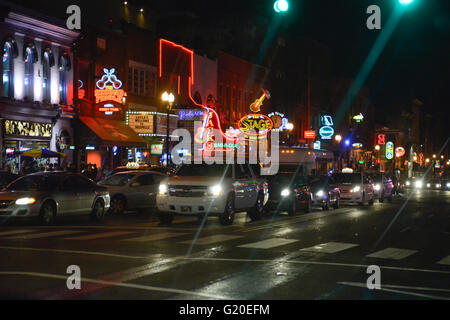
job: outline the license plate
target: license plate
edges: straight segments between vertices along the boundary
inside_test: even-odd
[[[192,207],[185,206],[181,206],[181,212],[190,212],[192,211]]]

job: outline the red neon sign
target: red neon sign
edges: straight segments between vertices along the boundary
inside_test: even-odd
[[[247,135],[252,136],[257,136],[266,135],[272,130],[274,125],[272,120],[268,116],[261,114],[252,114],[245,116],[238,121],[238,127],[240,131]],[[255,129],[259,130],[256,132],[255,131]]]
[[[304,135],[305,139],[315,139],[316,137],[315,131],[304,131]]]
[[[386,144],[385,140],[386,136],[385,134],[378,134],[377,137],[377,144],[380,145],[384,145]]]
[[[112,85],[109,85],[105,86],[105,89],[95,89],[95,92],[96,104],[104,102],[111,101],[119,103],[123,103],[124,91],[121,89],[114,89]]]
[[[260,112],[260,110],[264,100],[267,98],[268,100],[271,97],[270,92],[262,88],[263,93],[261,97],[260,98],[255,100],[250,106],[250,110],[254,113]]]

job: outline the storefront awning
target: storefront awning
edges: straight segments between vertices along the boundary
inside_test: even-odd
[[[111,146],[134,147],[147,147],[147,143],[134,131],[124,122],[120,121],[89,117],[85,117],[79,116],[80,120],[92,131],[101,139],[103,145]]]

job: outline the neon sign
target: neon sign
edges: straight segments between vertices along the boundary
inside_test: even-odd
[[[104,88],[106,89],[95,89],[95,93],[96,103],[100,103],[108,101],[111,101],[119,103],[123,103],[124,91],[115,89],[110,85],[109,85]]]
[[[378,134],[377,137],[378,145],[384,145],[386,144],[385,139],[386,135],[384,134]]]
[[[386,159],[390,160],[393,159],[394,155],[394,143],[389,141],[389,142],[386,143]]]
[[[334,124],[331,116],[329,115],[323,115],[325,116],[321,116],[321,122],[323,126],[333,126]]]
[[[304,131],[304,135],[305,139],[314,139],[316,138],[316,134],[315,131]]]
[[[262,88],[263,93],[261,97],[260,98],[255,100],[250,106],[250,110],[254,113],[260,112],[260,110],[264,100],[267,98],[268,99],[270,99],[271,96],[269,91]]]
[[[315,150],[320,150],[321,148],[321,143],[318,139],[318,141],[314,142],[313,147]]]
[[[355,115],[353,118],[353,120],[354,120],[358,123],[362,122],[364,120],[364,116],[360,113],[359,115]]]
[[[256,136],[265,135],[272,130],[273,126],[273,122],[268,116],[261,114],[252,114],[245,116],[239,120],[238,125],[239,130],[244,133],[251,136]],[[255,133],[250,131],[255,129],[259,130]]]
[[[125,93],[124,90],[120,89],[122,87],[122,83],[115,74],[115,68],[109,69],[103,68],[104,74],[101,79],[96,82],[95,96],[96,104],[99,104],[105,102],[112,102],[122,104]],[[111,115],[115,112],[121,111],[119,110],[121,109],[111,104],[106,104],[98,109],[101,112],[105,112],[106,115]]]
[[[397,158],[403,157],[404,156],[406,152],[404,148],[403,147],[399,147],[395,149],[395,154]]]
[[[282,131],[287,129],[289,121],[285,116],[284,114],[277,112],[273,112],[267,115],[272,120],[274,125],[272,130],[277,131]]]
[[[319,135],[321,136],[321,139],[326,140],[330,140],[334,134],[334,129],[330,126],[323,126],[325,127],[321,127],[319,131]]]

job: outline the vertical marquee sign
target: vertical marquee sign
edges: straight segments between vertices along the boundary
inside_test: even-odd
[[[96,105],[98,105],[98,112],[104,112],[105,115],[112,115],[116,112],[120,112],[120,108],[117,106],[123,104],[123,98],[125,94],[124,90],[122,88],[122,83],[115,74],[116,68],[109,69],[103,68],[104,74],[100,80],[96,82],[95,97]]]
[[[386,143],[386,159],[390,160],[393,159],[394,155],[394,143],[389,141],[389,142]]]

